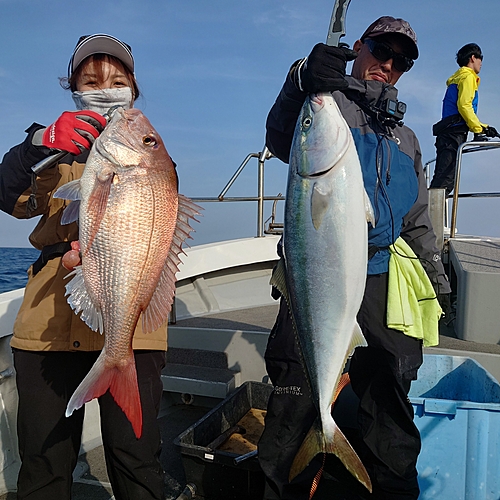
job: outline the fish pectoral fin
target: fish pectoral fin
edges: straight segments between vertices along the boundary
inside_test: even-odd
[[[66,278],[73,276],[73,277],[66,286],[66,294],[68,303],[77,315],[81,312],[80,318],[94,331],[98,331],[102,334],[104,330],[102,314],[101,309],[95,306],[86,288],[83,276],[82,265],[75,267],[74,271],[73,271],[66,276]]]
[[[81,200],[81,186],[80,179],[76,179],[78,180],[71,181],[61,186],[54,192],[53,197],[55,198],[64,199],[72,201]]]
[[[365,210],[366,216],[366,220],[372,224],[372,227],[375,227],[375,217],[373,207],[370,199],[365,189],[364,194]]]
[[[331,197],[331,192],[329,189],[326,193],[319,183],[315,183],[312,189],[311,200],[311,217],[314,228],[318,230],[320,226],[324,216],[328,208]]]
[[[71,181],[58,188],[53,195],[54,198],[64,199],[72,202],[64,210],[61,220],[61,224],[65,225],[77,221],[79,218],[79,212],[81,196],[81,186],[80,179]]]
[[[75,200],[70,203],[64,210],[61,219],[60,224],[65,225],[79,220],[80,204],[80,200]]]
[[[190,238],[190,234],[193,230],[189,223],[189,219],[196,220],[194,215],[198,215],[202,209],[188,198],[182,195],[178,195],[179,201],[178,212],[176,226],[173,236],[171,246],[157,286],[149,303],[142,315],[142,327],[144,333],[149,333],[154,331],[160,327],[167,319],[172,306],[173,299],[175,292],[175,284],[176,280],[175,276],[178,271],[178,265],[182,262],[178,254],[183,253],[182,246],[186,239]]]

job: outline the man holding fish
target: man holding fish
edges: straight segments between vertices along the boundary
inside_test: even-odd
[[[312,483],[317,484],[327,452],[336,455],[356,480],[344,498],[417,499],[419,494],[416,465],[421,443],[408,397],[411,381],[416,379],[422,360],[422,346],[435,342],[441,309],[437,299],[451,293],[427,210],[428,200],[419,144],[413,132],[401,122],[406,106],[397,100],[396,82],[418,59],[417,36],[406,20],[383,16],[371,24],[351,49],[317,44],[308,57],[293,63],[282,89],[268,116],[266,144],[274,155],[290,165],[285,212],[284,236],[277,251],[282,258],[272,277],[273,295],[281,297],[280,310],[268,342],[265,358],[268,372],[275,389],[269,401],[265,430],[259,445],[259,460],[267,478],[266,498],[309,499]],[[393,262],[412,262],[414,280],[426,290],[422,303],[431,304],[420,323],[433,325],[432,339],[427,331],[404,330],[388,320],[388,296],[395,293]],[[361,438],[354,450],[331,416],[331,407],[343,384],[342,372],[351,353],[349,373],[353,391],[359,399],[358,422]],[[420,313],[420,299],[410,306],[417,317]],[[351,76],[346,76],[346,63],[354,59]]]
[[[108,473],[115,499],[160,500],[164,498],[163,470],[160,461],[160,435],[157,419],[163,389],[161,378],[167,344],[166,321],[175,282],[177,255],[168,254],[171,247],[177,252],[191,228],[187,222],[194,209],[177,195],[176,169],[161,140],[144,115],[132,107],[139,96],[131,47],[106,33],[81,37],[71,58],[66,81],[78,111],[66,111],[50,126],[30,125],[26,140],[6,153],[0,166],[0,209],[18,218],[41,217],[29,240],[42,254],[30,270],[24,300],[15,322],[12,342],[19,397],[18,424],[19,449],[22,461],[17,492],[18,500],[71,499],[72,475],[79,454],[84,413],[82,405],[94,397],[99,397],[102,436]],[[35,163],[49,159],[48,168],[32,168]],[[83,262],[69,277],[67,268],[79,264],[79,251]],[[70,251],[69,264],[62,262],[64,253]],[[182,234],[175,233],[175,245],[170,242],[180,223]],[[178,212],[183,219],[175,225]]]

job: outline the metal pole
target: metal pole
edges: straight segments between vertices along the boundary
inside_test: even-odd
[[[437,160],[433,159],[427,162],[426,162],[423,168],[426,181],[426,185],[429,186],[430,184],[431,179],[430,176],[430,165],[436,161]]]
[[[245,167],[248,162],[251,158],[256,158],[258,157],[260,162],[260,156],[262,153],[260,155],[256,153],[253,153],[248,155],[237,170],[221,192],[218,197],[219,201],[223,200],[225,195]]]
[[[258,163],[258,199],[257,228],[257,237],[264,237],[264,163],[266,159],[270,157],[270,153],[266,145],[262,151],[259,156]]]
[[[456,222],[458,206],[458,199],[460,178],[462,159],[462,154],[463,150],[467,143],[462,143],[459,147],[457,152],[456,167],[455,183],[454,188],[452,209],[451,220],[450,234],[450,238],[454,238],[456,231]]]

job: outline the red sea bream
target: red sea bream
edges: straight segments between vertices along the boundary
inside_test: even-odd
[[[153,332],[165,322],[171,307],[175,288],[175,278],[182,244],[192,230],[188,221],[198,213],[199,207],[177,192],[177,176],[174,165],[159,135],[141,111],[135,109],[125,110],[119,108],[114,113],[104,131],[96,140],[89,155],[82,177],[60,188],[56,197],[72,200],[63,217],[63,224],[79,218],[81,260],[66,288],[69,304],[94,331],[100,330],[105,336],[105,345],[95,364],[70,399],[66,413],[67,417],[86,402],[105,393],[108,389],[131,423],[137,438],[142,434],[142,412],[131,340],[140,317],[144,332]]]

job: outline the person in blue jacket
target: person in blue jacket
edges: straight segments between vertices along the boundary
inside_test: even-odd
[[[447,196],[453,191],[455,182],[455,173],[456,159],[459,146],[467,140],[468,131],[474,134],[473,141],[485,141],[498,135],[496,129],[481,122],[477,116],[478,102],[478,90],[480,83],[479,73],[482,67],[483,55],[480,47],[474,43],[468,43],[457,52],[456,59],[457,63],[460,67],[446,82],[447,87],[442,106],[442,119],[433,128],[433,132],[436,137],[436,160],[434,173],[430,188],[445,188]]]
[[[268,116],[266,145],[275,156],[287,164],[296,121],[308,93],[331,92],[352,133],[362,168],[365,188],[374,209],[376,225],[369,227],[368,267],[365,293],[357,319],[369,346],[357,348],[351,360],[349,371],[352,387],[359,400],[358,421],[361,439],[356,449],[370,476],[373,486],[372,498],[388,500],[417,499],[419,495],[416,464],[421,444],[419,432],[413,422],[413,409],[408,398],[409,389],[423,360],[422,341],[386,327],[389,257],[389,247],[400,235],[419,258],[439,297],[447,297],[451,290],[441,261],[428,211],[428,195],[422,167],[420,146],[413,132],[387,112],[387,105],[397,104],[397,90],[394,86],[405,72],[410,70],[418,56],[417,37],[407,21],[385,16],[372,23],[351,49],[317,44],[308,57],[293,64],[279,95]],[[259,461],[266,478],[265,499],[308,499],[312,481],[321,466],[321,460],[312,462],[308,468],[290,483],[288,479],[291,463],[317,415],[302,365],[300,350],[295,338],[286,302],[281,298],[279,314],[270,335],[265,355],[267,372],[275,388],[269,400],[264,432],[259,443]],[[338,498],[363,498],[367,491],[352,478],[352,496]],[[346,76],[346,62],[355,58],[350,76]]]

